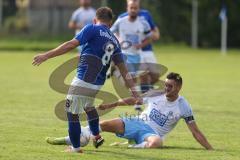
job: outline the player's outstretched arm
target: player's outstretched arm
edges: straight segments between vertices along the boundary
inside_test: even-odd
[[[38,55],[34,57],[32,64],[35,66],[36,65],[38,66],[45,61],[51,58],[62,55],[70,51],[75,48],[79,45],[79,41],[75,39],[71,40],[67,42],[66,42],[54,49],[49,51],[42,54],[38,54]]]
[[[187,123],[188,127],[192,133],[193,137],[204,147],[208,150],[213,150],[212,146],[210,144],[207,140],[205,136],[203,134],[199,129],[197,126],[196,122],[194,121],[190,123]]]
[[[143,104],[143,102],[142,98],[129,97],[129,98],[122,99],[116,102],[108,104],[103,104],[99,105],[99,109],[102,110],[113,108],[120,106],[125,106],[138,104],[139,105]]]

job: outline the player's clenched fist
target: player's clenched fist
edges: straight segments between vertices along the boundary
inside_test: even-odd
[[[35,66],[37,65],[38,66],[49,58],[48,57],[46,54],[38,54],[38,55],[34,57],[32,64]]]

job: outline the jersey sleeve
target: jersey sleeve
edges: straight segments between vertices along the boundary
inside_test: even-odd
[[[185,121],[186,123],[190,123],[194,121],[194,118],[191,106],[190,105],[185,99],[181,99],[180,102],[180,108],[181,116]]]
[[[112,33],[117,33],[118,35],[119,31],[120,19],[122,18],[118,18],[112,26],[110,30],[111,30]]]
[[[144,19],[142,21],[141,19],[141,24],[142,22],[144,29],[143,27],[144,31],[144,35],[147,37],[150,37],[152,33],[151,30],[151,28],[148,22]]]
[[[85,44],[93,38],[95,34],[95,30],[94,25],[88,25],[84,27],[80,32],[81,33],[78,33],[75,37],[75,39],[79,41],[80,45],[84,45]]]
[[[156,24],[155,24],[151,15],[148,11],[145,11],[145,15],[146,19],[150,26],[151,30],[153,30],[156,26]]]

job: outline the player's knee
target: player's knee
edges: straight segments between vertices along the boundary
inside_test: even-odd
[[[158,148],[162,147],[162,141],[160,137],[156,137],[149,139],[146,147],[149,148]]]
[[[161,142],[157,142],[155,141],[153,142],[149,142],[147,146],[147,148],[158,148],[162,147],[162,146]]]

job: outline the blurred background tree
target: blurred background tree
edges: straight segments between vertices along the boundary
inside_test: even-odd
[[[239,17],[240,7],[240,0],[198,0],[199,5],[198,22],[198,35],[199,39],[198,43],[200,47],[220,47],[221,26],[221,22],[219,16],[223,1],[227,5],[228,13],[227,11],[228,21],[228,47],[240,47],[240,21]],[[150,11],[154,20],[159,27],[161,32],[161,43],[182,43],[191,44],[191,32],[192,0],[141,0],[142,8],[146,9]],[[103,0],[101,1],[97,0],[93,0],[94,6],[99,6],[105,4],[112,8],[116,16],[126,11],[126,0]],[[4,21],[7,21],[7,17],[16,16],[18,11],[16,5],[15,0],[3,0],[4,4],[3,6],[4,14]],[[66,12],[65,8],[56,12],[65,16],[63,19],[66,24],[67,23],[69,15],[65,14],[71,12],[79,6],[75,5],[77,6],[72,5]],[[77,4],[79,0],[70,0],[65,2],[67,3]],[[67,26],[68,25],[64,24],[65,27],[62,27],[65,33],[69,33],[69,29],[68,31]],[[38,12],[42,14],[46,14],[46,12],[40,11]],[[62,33],[61,28],[58,32]],[[61,25],[64,22],[60,21]],[[38,1],[36,0],[30,0],[33,1]]]
[[[181,42],[185,42],[190,45],[191,39],[191,24],[192,4],[192,0],[141,0],[142,8],[148,9],[151,13],[154,20],[159,27],[161,31],[161,42],[166,43]],[[199,0],[199,18],[199,47],[216,47],[220,45],[220,38],[221,22],[219,18],[219,15],[221,8],[223,2],[226,3],[228,10],[228,19],[229,23],[228,34],[228,43],[230,47],[240,47],[240,20],[239,16],[240,12],[240,0],[227,0],[223,1],[217,0]],[[108,0],[109,7],[112,7],[116,15],[126,10],[125,1],[118,1],[116,4],[116,1]]]

